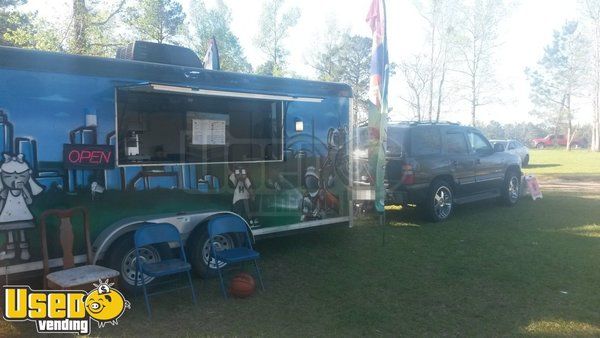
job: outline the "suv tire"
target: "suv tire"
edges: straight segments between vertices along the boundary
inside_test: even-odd
[[[521,191],[521,176],[517,170],[513,169],[509,169],[506,174],[502,190],[502,202],[508,206],[512,206],[516,204],[519,198]]]
[[[432,182],[426,198],[422,205],[425,216],[428,220],[435,222],[439,222],[447,220],[450,216],[453,210],[453,190],[451,185],[444,180],[439,179]]]
[[[541,142],[539,143],[534,146],[538,149],[540,149],[540,150],[545,148],[545,144]]]

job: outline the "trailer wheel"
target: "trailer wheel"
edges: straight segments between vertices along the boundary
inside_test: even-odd
[[[133,236],[129,235],[125,235],[117,240],[110,248],[110,253],[107,260],[107,266],[118,271],[120,275],[119,280],[119,288],[123,289],[128,292],[132,292],[136,291],[135,282],[135,277],[139,278],[139,274],[136,267],[136,255],[133,240]],[[144,247],[140,250],[140,258],[148,262],[158,262],[164,259],[172,256],[170,248],[165,243],[158,245],[151,245]],[[142,279],[147,286],[156,278],[144,275]],[[138,285],[138,289],[141,289],[141,285]]]
[[[215,259],[211,259],[209,264],[209,254],[210,246],[207,228],[203,227],[190,239],[188,247],[189,247],[188,255],[189,260],[192,265],[194,272],[202,278],[208,278],[217,274],[217,262]],[[236,238],[225,234],[216,237],[216,241],[217,249],[228,249],[236,247],[239,242]],[[228,264],[218,260],[219,267],[222,268]]]

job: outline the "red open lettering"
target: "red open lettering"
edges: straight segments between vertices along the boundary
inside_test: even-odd
[[[101,157],[102,161],[103,161],[108,164],[110,163],[111,151],[107,151],[109,152],[101,152]]]
[[[68,156],[69,162],[74,163],[79,163],[80,155],[79,157],[79,152],[76,150],[72,150],[69,154]]]
[[[96,164],[98,164],[100,160],[100,151],[93,151],[91,152],[91,156],[89,162],[89,163]]]
[[[80,153],[80,163],[83,162],[89,162],[89,160],[91,157],[91,152],[86,150],[82,150]]]
[[[79,150],[73,149],[68,154],[68,160],[70,163],[81,164],[110,164],[110,161],[112,153],[111,151],[93,150]]]

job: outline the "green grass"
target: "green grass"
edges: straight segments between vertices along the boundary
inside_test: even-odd
[[[337,228],[259,242],[256,246],[263,256],[261,264],[268,290],[245,300],[222,300],[216,280],[194,280],[199,294],[199,305],[192,306],[186,291],[153,297],[155,318],[148,321],[142,298],[132,299],[133,309],[127,312],[116,327],[92,328],[92,335],[124,336],[144,334],[178,336],[215,335],[241,336],[254,335],[279,336],[399,336],[490,336],[521,335],[600,336],[600,295],[598,288],[600,277],[600,193],[591,190],[577,193],[544,191],[544,200],[533,201],[526,197],[514,208],[499,207],[490,201],[460,207],[450,221],[442,224],[423,223],[413,210],[401,211],[397,209],[388,211],[388,225],[383,233],[375,218],[363,218],[353,229]],[[569,152],[559,149],[531,151],[531,165],[523,171],[543,177],[600,182],[600,154],[580,150]],[[0,323],[0,336],[31,335],[34,331],[33,323]]]
[[[587,176],[591,178],[600,179],[600,153],[596,152],[592,152],[585,150],[573,150],[568,152],[562,147],[557,149],[548,149],[540,150],[530,149],[530,165],[524,168],[524,172],[544,176],[562,177],[567,176],[574,178]]]
[[[222,299],[216,280],[195,280],[199,293],[199,305],[193,306],[186,291],[153,297],[154,319],[148,321],[142,299],[133,299],[132,310],[127,312],[116,327],[97,328],[94,323],[92,335],[125,336],[145,334],[171,336],[223,335],[232,336],[421,336],[600,335],[600,197],[544,191],[544,200],[534,201],[526,197],[514,208],[501,207],[492,202],[479,203],[458,208],[451,220],[442,224],[424,223],[412,210],[388,212],[389,223],[384,233],[373,218],[362,219],[354,228],[338,228],[261,241],[256,245],[263,257],[261,264],[267,290],[244,300]],[[29,335],[35,330],[32,323],[5,323],[0,324],[0,335]],[[382,233],[386,242],[382,246]]]

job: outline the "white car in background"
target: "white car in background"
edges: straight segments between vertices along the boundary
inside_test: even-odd
[[[503,146],[504,151],[519,156],[521,160],[522,168],[528,165],[530,158],[528,148],[520,142],[516,140],[489,140],[496,149],[496,144],[499,144]]]

